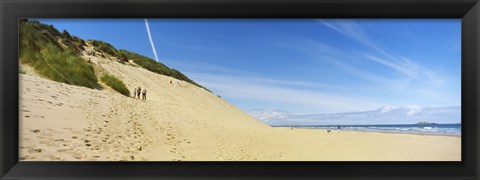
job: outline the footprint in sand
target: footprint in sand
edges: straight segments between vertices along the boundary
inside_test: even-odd
[[[34,156],[30,156],[26,155],[28,156],[23,156],[18,159],[21,160],[28,160],[34,159],[38,158]]]
[[[61,149],[57,150],[57,152],[67,152],[73,150],[71,149]]]
[[[82,159],[83,158],[82,155],[78,154],[74,154],[73,157],[76,159]]]
[[[31,153],[41,153],[42,151],[42,149],[29,149],[28,152]]]

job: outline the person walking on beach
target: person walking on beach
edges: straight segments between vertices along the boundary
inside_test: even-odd
[[[133,93],[134,98],[136,98],[137,90],[138,89],[134,88]]]
[[[141,88],[139,87],[137,90],[137,98],[140,99]]]
[[[147,92],[145,88],[142,93],[142,99],[145,100],[146,100],[146,94]]]
[[[339,126],[341,125],[338,125],[337,130],[337,132],[340,132],[341,127]]]

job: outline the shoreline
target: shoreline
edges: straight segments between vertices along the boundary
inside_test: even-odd
[[[377,131],[370,131],[352,130],[347,130],[343,129],[340,131],[347,132],[359,132],[372,133],[391,134],[400,134],[411,135],[430,136],[442,136],[453,137],[457,137],[461,138],[462,137],[460,133],[460,135],[450,134],[441,134],[423,133],[411,133],[395,132]],[[327,129],[318,128],[314,127],[311,128],[307,127],[297,127],[293,129],[308,129],[322,131],[326,131]],[[290,129],[290,127],[278,126],[270,126],[273,128],[283,128]],[[331,129],[332,133],[334,133],[338,130],[336,129]]]

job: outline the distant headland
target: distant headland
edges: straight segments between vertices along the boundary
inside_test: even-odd
[[[418,122],[415,124],[424,124],[422,125],[429,124],[436,124],[438,123],[430,122]]]

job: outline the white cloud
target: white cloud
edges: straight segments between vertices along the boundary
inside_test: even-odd
[[[208,74],[215,74],[224,75],[222,74],[231,75],[254,76],[259,76],[259,74],[254,72],[251,72],[233,68],[226,67],[214,64],[201,62],[203,61],[201,60],[194,61],[186,60],[171,59],[169,60],[164,60],[169,66],[178,69],[187,74],[191,73],[195,73],[208,72]]]
[[[395,89],[400,89],[410,82],[410,80],[403,78],[399,79],[398,77],[389,77],[384,74],[381,75],[376,73],[351,64],[352,61],[358,60],[363,57],[357,53],[352,53],[352,51],[347,49],[343,49],[341,50],[333,47],[322,42],[310,39],[296,38],[288,41],[290,43],[285,43],[275,42],[274,45],[285,48],[289,50],[295,50],[301,52],[303,56],[310,56],[311,60],[322,65],[326,62],[341,70],[346,73],[353,75],[352,78],[356,78],[359,77],[383,86],[397,88]],[[308,60],[305,57],[304,60]]]
[[[440,76],[441,73],[436,73],[414,62],[407,58],[389,53],[382,48],[377,45],[368,35],[363,28],[353,21],[351,20],[320,20],[321,23],[330,28],[336,31],[353,40],[361,43],[372,49],[378,53],[382,56],[382,58],[368,53],[361,53],[366,59],[372,61],[390,68],[401,73],[410,79],[403,82],[409,82],[413,80],[422,76],[429,78],[428,80],[433,82],[437,84],[440,84],[444,82],[443,78],[445,78],[444,76]]]
[[[357,87],[367,91],[374,92],[391,91],[391,94],[395,92],[400,96],[412,97],[416,96],[422,98],[423,102],[432,105],[432,103],[450,105],[458,105],[460,95],[452,94],[451,88],[460,85],[458,81],[448,76],[441,72],[437,72],[419,64],[415,61],[401,55],[396,55],[388,52],[379,46],[377,44],[359,24],[351,20],[319,20],[323,25],[343,35],[374,50],[370,52],[360,52],[356,55],[351,53],[345,53],[332,57],[331,63],[342,69],[349,73],[373,82],[377,83],[377,87]],[[348,59],[364,60],[372,62],[393,70],[397,74],[375,74],[368,69],[364,69],[354,66],[350,63],[344,63],[338,59]],[[351,57],[341,57],[346,54]]]
[[[383,106],[375,110],[328,114],[321,114],[299,115],[280,110],[262,109],[253,110],[248,113],[259,120],[270,125],[278,126],[279,125],[353,125],[384,124],[414,124],[423,121],[439,123],[461,123],[461,108],[457,106],[455,107],[439,107],[435,108],[429,107],[424,107],[416,105],[411,105],[407,106]]]
[[[405,60],[402,62],[389,61],[372,55],[367,54],[363,54],[363,56],[367,59],[372,61],[383,65],[391,68],[397,71],[402,73],[410,78],[416,78],[419,74],[419,66],[411,62],[412,61]]]
[[[381,58],[368,54],[363,54],[363,56],[367,59],[377,63],[381,64],[397,71],[401,73],[407,77],[407,83],[413,80],[417,79],[426,78],[428,82],[432,82],[434,84],[439,85],[443,83],[446,78],[442,75],[440,73],[436,73],[421,66],[417,64],[406,58],[402,58],[398,60],[388,60]]]
[[[347,110],[363,110],[367,108],[377,107],[385,102],[374,102],[369,99],[363,99],[363,97],[355,97],[351,92],[349,97],[344,93],[340,96],[330,93],[323,92],[326,89],[332,89],[337,92],[342,91],[343,87],[338,87],[334,85],[318,84],[307,82],[297,82],[251,77],[228,75],[216,75],[200,73],[188,73],[193,79],[203,85],[224,97],[228,97],[232,99],[241,100],[249,100],[253,102],[261,101],[268,102],[272,104],[277,103],[289,104],[290,106],[313,107],[324,112],[339,112]],[[308,85],[320,89],[305,89]],[[302,85],[297,87],[295,85]]]
[[[148,20],[149,19],[144,19],[145,23],[146,29],[148,36],[151,46],[153,52],[156,60],[158,62],[159,60],[157,54],[156,49],[154,45],[154,42],[153,42],[151,34],[149,25]]]
[[[369,42],[367,35],[363,29],[357,24],[353,21],[344,19],[345,20],[319,20],[321,23],[330,28],[352,39],[363,42]]]

